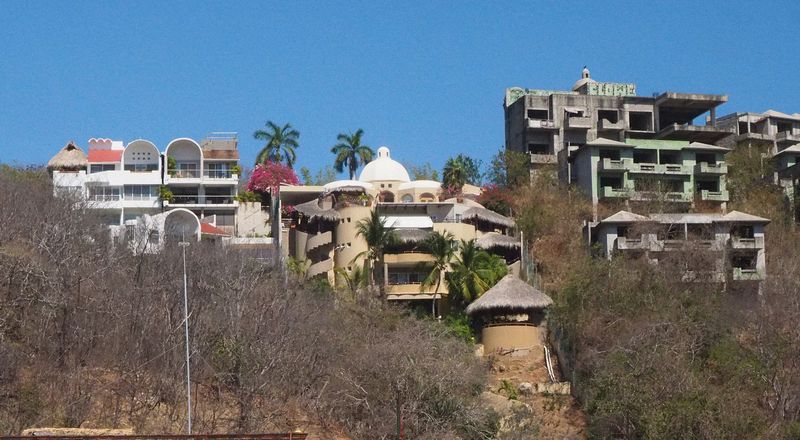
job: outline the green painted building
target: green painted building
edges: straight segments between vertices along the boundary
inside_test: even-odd
[[[569,151],[569,182],[577,185],[590,195],[594,204],[605,202],[623,201],[629,204],[640,202],[663,202],[671,204],[671,209],[684,212],[702,203],[716,209],[725,210],[729,197],[726,185],[727,166],[724,159],[727,148],[703,143],[678,140],[628,139],[624,142],[603,138],[598,138]]]

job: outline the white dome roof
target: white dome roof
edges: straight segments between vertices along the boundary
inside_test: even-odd
[[[359,176],[359,180],[363,182],[386,181],[392,181],[409,182],[410,178],[408,173],[404,166],[398,162],[390,158],[390,149],[384,146],[377,149],[377,158],[366,165]]]

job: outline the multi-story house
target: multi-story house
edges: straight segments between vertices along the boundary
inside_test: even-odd
[[[419,244],[434,231],[452,233],[455,238],[465,240],[476,239],[477,246],[504,258],[512,272],[518,273],[520,264],[520,240],[510,235],[515,224],[511,219],[487,209],[473,200],[479,189],[467,185],[461,194],[451,197],[444,194],[440,182],[425,180],[411,181],[405,168],[398,162],[392,159],[388,148],[380,147],[376,159],[366,165],[357,180],[345,180],[332,182],[323,186],[281,186],[280,201],[285,205],[292,204],[295,212],[290,218],[284,220],[283,249],[285,255],[293,257],[304,264],[306,277],[322,277],[334,285],[337,281],[337,269],[348,271],[363,264],[368,248],[363,238],[358,235],[356,224],[367,217],[376,209],[385,225],[395,231],[399,241],[385,251],[383,272],[388,298],[392,300],[432,300],[437,292],[434,286],[423,290],[422,281],[427,275],[433,257],[421,251]],[[448,292],[444,278],[438,292],[439,299]]]
[[[724,214],[717,213],[653,214],[644,216],[621,210],[613,215],[588,225],[589,240],[602,255],[610,259],[617,253],[632,256],[643,256],[655,264],[669,262],[672,255],[676,256],[671,261],[686,280],[721,281],[761,281],[766,275],[765,242],[764,227],[769,223],[767,219],[735,211]]]
[[[168,144],[162,154],[153,142],[139,138],[126,144],[108,139],[89,139],[88,155],[71,142],[50,161],[48,168],[51,172],[56,192],[70,192],[85,199],[89,207],[98,211],[108,225],[122,230],[123,226],[141,223],[140,218],[178,210],[196,218],[198,224],[206,224],[209,231],[211,226],[228,234],[236,234],[236,215],[239,205],[235,198],[238,182],[238,153],[236,136],[231,134],[209,136],[200,143],[188,138],[175,139]],[[63,159],[68,155],[76,161],[66,163]]]
[[[662,202],[669,204],[668,210],[683,212],[699,204],[724,212],[726,203],[729,199],[726,184],[727,166],[724,159],[727,148],[696,142],[674,140],[628,139],[624,142],[602,138],[598,138],[570,151],[569,169],[570,173],[569,181],[581,187],[592,199],[592,203],[623,201],[629,206],[637,202]]]
[[[729,135],[729,130],[718,127],[716,119],[716,108],[727,101],[726,95],[667,92],[650,96],[637,96],[635,84],[598,82],[590,78],[588,69],[584,68],[582,76],[569,91],[528,89],[513,87],[506,90],[504,104],[506,149],[530,154],[531,172],[544,165],[558,163],[561,177],[567,179],[569,175],[569,152],[599,138],[623,142],[629,138],[675,140],[712,144]]]

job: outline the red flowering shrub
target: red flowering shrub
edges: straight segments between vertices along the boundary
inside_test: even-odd
[[[490,184],[483,187],[480,195],[477,199],[478,203],[491,210],[504,215],[509,215],[513,201],[513,197],[510,190],[499,186],[495,184]]]
[[[247,190],[259,193],[273,193],[277,191],[279,185],[284,184],[288,184],[295,185],[299,184],[299,179],[293,169],[285,165],[270,161],[257,165],[253,170],[247,185]]]

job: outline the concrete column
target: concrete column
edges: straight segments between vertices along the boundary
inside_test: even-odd
[[[710,111],[710,125],[712,126],[716,126],[716,109],[714,108],[713,107]]]
[[[384,286],[387,286],[388,284],[388,265],[389,264],[385,263],[383,265],[383,282]]]

